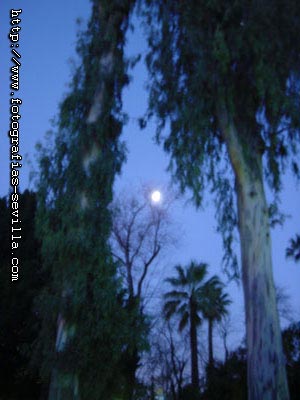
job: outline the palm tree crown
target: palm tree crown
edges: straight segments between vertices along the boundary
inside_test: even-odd
[[[191,355],[192,384],[195,389],[199,388],[198,350],[197,337],[197,326],[202,322],[202,318],[204,301],[204,294],[208,291],[207,287],[212,279],[218,279],[214,277],[207,281],[205,279],[207,275],[207,263],[197,263],[193,260],[186,269],[179,265],[178,264],[175,268],[177,272],[177,277],[168,278],[166,281],[172,285],[174,289],[165,294],[164,297],[166,301],[164,307],[164,313],[167,320],[176,315],[179,319],[179,330],[182,331],[189,323],[189,328]]]
[[[181,331],[188,325],[190,310],[190,303],[193,302],[196,310],[196,322],[198,326],[201,321],[200,314],[202,310],[202,307],[200,303],[201,296],[205,282],[204,281],[207,274],[207,264],[204,263],[196,264],[193,260],[186,270],[178,264],[175,268],[179,276],[166,279],[166,282],[170,283],[175,289],[170,291],[164,295],[166,302],[164,306],[164,312],[167,320],[176,314],[179,318],[179,330]]]
[[[213,354],[213,325],[215,321],[220,321],[228,312],[228,307],[231,303],[231,301],[226,293],[223,292],[224,285],[219,279],[218,277],[213,277],[209,282],[203,289],[203,293],[202,310],[203,316],[208,322],[208,342],[209,358],[208,363],[209,367],[212,367],[214,363]]]
[[[231,300],[229,298],[228,294],[223,292],[224,284],[216,276],[209,281],[209,285],[206,285],[203,291],[203,301],[202,306],[203,316],[207,319],[211,319],[215,321],[220,321],[228,312],[227,306],[231,304]]]

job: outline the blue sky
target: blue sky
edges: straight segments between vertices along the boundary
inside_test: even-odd
[[[8,156],[9,143],[7,135],[9,119],[9,91],[10,45],[7,35],[9,31],[9,8],[22,8],[19,52],[21,53],[20,87],[19,96],[22,100],[20,126],[20,152],[23,156],[27,154],[34,163],[35,143],[43,139],[45,133],[51,126],[50,121],[57,113],[59,103],[68,89],[68,84],[71,79],[71,68],[69,60],[75,57],[76,33],[77,29],[76,20],[79,17],[86,21],[90,11],[90,4],[88,0],[54,0],[50,2],[41,2],[37,0],[20,1],[2,0],[0,6],[0,27],[1,33],[0,48],[1,54],[0,77],[1,95],[0,99],[1,121],[0,152],[0,196],[6,195],[9,189],[8,172],[9,161]],[[168,183],[170,178],[165,170],[168,164],[168,158],[160,147],[154,144],[153,137],[155,130],[154,122],[143,131],[139,130],[137,120],[144,112],[147,102],[145,87],[147,79],[145,65],[141,61],[132,73],[134,79],[131,85],[124,92],[124,108],[131,118],[122,135],[128,146],[128,161],[123,167],[122,175],[116,179],[116,190],[125,187],[129,188],[145,182],[149,182],[155,187],[160,187]],[[166,275],[172,274],[172,266],[179,262],[185,264],[194,259],[207,262],[210,266],[210,272],[219,274],[222,255],[221,239],[216,232],[215,210],[210,199],[207,195],[204,210],[198,211],[190,204],[186,204],[186,199],[182,199],[174,206],[173,219],[182,226],[183,234],[179,248],[171,252],[158,265],[157,270]],[[290,216],[282,227],[278,227],[272,231],[274,272],[276,283],[285,288],[291,299],[291,303],[295,312],[295,318],[300,318],[300,266],[285,259],[285,249],[291,236],[300,231],[300,209],[299,204],[300,192],[290,175],[286,175],[283,180],[283,190],[281,196],[281,206],[283,211]],[[232,307],[233,317],[239,331],[243,320],[243,299],[242,290],[232,283],[227,290],[234,301]],[[146,49],[141,30],[137,29],[134,33],[129,33],[127,49],[129,54],[145,53]],[[29,165],[24,159],[21,171],[21,190],[29,187]],[[236,342],[241,335],[236,334],[232,340]]]

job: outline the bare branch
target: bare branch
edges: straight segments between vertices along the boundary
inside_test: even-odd
[[[144,283],[147,278],[150,267],[156,261],[163,251],[174,244],[175,240],[173,236],[174,226],[171,222],[169,216],[170,201],[155,205],[151,204],[149,196],[143,190],[132,194],[132,188],[131,191],[125,191],[116,196],[111,208],[112,212],[112,229],[111,244],[112,254],[115,259],[120,262],[120,268],[126,271],[126,283],[129,295],[142,300],[144,289]]]
[[[148,269],[151,264],[153,261],[157,256],[158,255],[161,248],[159,245],[158,245],[156,249],[153,253],[151,257],[149,259],[144,265],[144,267],[142,275],[138,283],[138,286],[137,295],[139,299],[141,296],[141,291],[143,282],[147,274]]]

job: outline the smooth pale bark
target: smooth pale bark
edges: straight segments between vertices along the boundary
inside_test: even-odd
[[[56,368],[54,368],[52,372],[48,400],[80,400],[79,389],[79,383],[77,375],[68,373],[63,373]],[[57,333],[55,347],[55,351],[58,353],[64,350],[66,345],[70,339],[74,336],[75,332],[75,326],[66,323],[66,321],[61,313],[60,313],[58,317],[57,324]],[[64,297],[65,293],[61,296]]]
[[[251,149],[249,144],[247,149],[242,147],[239,134],[233,121],[229,119],[225,107],[218,109],[219,121],[224,140],[225,140],[235,175],[238,207],[238,217],[242,262],[242,277],[244,293],[246,316],[247,355],[248,363],[248,400],[289,400],[289,395],[282,346],[281,335],[276,300],[272,268],[270,231],[269,224],[268,207],[264,191],[262,165],[262,153],[253,144]]]
[[[196,309],[195,305],[191,299],[190,302],[190,338],[191,360],[191,367],[192,385],[195,389],[199,390],[199,378],[198,357],[198,349],[197,336],[196,315]]]
[[[279,322],[276,301],[275,289],[273,280],[268,210],[262,179],[242,184],[238,184],[237,190],[238,194],[239,226],[240,233],[243,275],[243,282],[246,312],[247,340],[248,374],[248,391],[250,400],[259,399],[289,399],[286,377]]]

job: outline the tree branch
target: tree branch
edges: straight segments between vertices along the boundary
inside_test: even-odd
[[[158,254],[161,248],[159,244],[156,249],[152,255],[149,259],[144,265],[143,273],[138,283],[137,297],[140,298],[141,294],[142,285],[147,273],[149,267]]]

